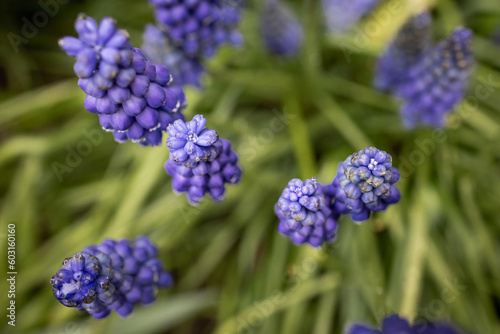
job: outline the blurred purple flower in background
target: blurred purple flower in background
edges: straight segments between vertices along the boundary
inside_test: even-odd
[[[453,110],[457,104],[463,99],[474,60],[470,44],[472,33],[468,28],[457,28],[451,35],[435,47],[413,67],[409,68],[407,80],[398,86],[395,95],[404,100],[401,109],[404,124],[409,128],[413,128],[420,124],[435,127],[443,127],[445,120],[445,115]]]
[[[327,26],[330,31],[339,33],[347,30],[353,26],[362,17],[369,13],[381,0],[322,0],[323,8]]]
[[[419,322],[411,326],[407,320],[394,314],[383,319],[381,331],[361,324],[354,324],[347,329],[347,334],[459,334],[459,332],[450,325],[443,323]]]
[[[412,17],[411,17],[399,31],[394,39],[389,45],[379,60],[376,71],[375,80],[375,86],[379,89],[385,91],[390,91],[395,89],[402,83],[406,81],[409,74],[409,68],[419,62],[432,46],[431,31],[431,16],[427,11]]]
[[[267,0],[260,14],[260,35],[266,50],[270,53],[284,57],[291,57],[295,55],[299,52],[302,45],[303,37],[303,32],[302,27],[296,16],[288,6],[279,0]]]
[[[144,32],[142,49],[147,56],[153,63],[162,64],[168,68],[173,78],[173,83],[180,85],[192,85],[197,87],[201,87],[201,77],[205,70],[202,64],[202,57],[196,56],[189,56],[181,49],[173,45],[169,39],[167,34],[155,25],[148,24]]]

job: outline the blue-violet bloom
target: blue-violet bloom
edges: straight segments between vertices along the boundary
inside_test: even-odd
[[[338,216],[330,209],[329,200],[323,191],[323,187],[318,182],[316,178],[312,178],[304,181],[297,179],[290,180],[287,186],[283,191],[275,207],[275,212],[279,219],[278,232],[291,238],[292,242],[298,245],[307,243],[314,247],[318,247],[327,242],[331,242],[335,239],[336,233]]]
[[[177,119],[183,119],[180,110],[186,106],[186,100],[182,87],[171,85],[172,78],[169,71],[162,65],[156,65],[149,62],[141,51],[130,44],[128,33],[124,30],[117,29],[115,20],[108,17],[103,18],[99,25],[90,17],[80,14],[75,23],[75,28],[78,33],[78,38],[69,36],[59,39],[59,45],[69,56],[77,58],[73,69],[79,78],[78,84],[87,95],[83,106],[89,111],[99,115],[100,123],[105,130],[113,132],[116,141],[121,143],[129,140],[146,145],[157,145],[161,143],[162,133],[168,125]]]

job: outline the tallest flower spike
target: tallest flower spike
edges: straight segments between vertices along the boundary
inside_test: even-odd
[[[463,99],[474,60],[470,43],[473,33],[468,29],[458,27],[452,34],[433,49],[417,64],[409,69],[407,80],[397,88],[396,95],[404,100],[401,110],[404,124],[411,129],[421,123],[428,126],[440,127],[444,125],[445,115],[453,110],[459,101]]]
[[[405,23],[379,60],[377,67],[377,71],[375,81],[375,85],[379,90],[388,91],[394,90],[407,79],[408,72],[408,68],[418,63],[427,53],[432,46],[431,29],[431,16],[427,11],[412,17]]]
[[[103,18],[98,26],[94,19],[80,13],[75,23],[75,28],[79,38],[68,36],[59,40],[60,47],[70,56],[76,58],[74,70],[79,79],[78,83],[81,89],[87,94],[84,105],[87,110],[98,115],[102,126],[105,130],[113,132],[116,141],[123,142],[130,140],[146,145],[157,145],[161,143],[162,131],[166,130],[167,126],[178,119],[184,119],[180,111],[186,104],[184,93],[180,87],[170,85],[172,78],[168,70],[164,66],[151,64],[139,49],[133,48],[130,42],[128,33],[124,30],[116,29],[116,21],[108,17]]]

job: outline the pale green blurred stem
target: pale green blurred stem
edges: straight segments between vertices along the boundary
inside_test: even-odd
[[[133,177],[130,183],[130,191],[128,191],[114,218],[109,225],[104,235],[109,235],[114,237],[121,236],[126,236],[130,233],[130,229],[133,225],[133,221],[152,188],[156,186],[155,181],[162,178],[161,176],[163,173],[165,182],[169,179],[163,168],[157,167],[163,165],[167,159],[167,154],[165,149],[163,153],[154,150],[150,150],[140,158],[142,162],[138,171]]]
[[[411,199],[412,203],[408,214],[409,226],[406,241],[405,255],[403,258],[403,272],[401,276],[402,284],[400,306],[399,310],[401,315],[409,319],[413,319],[416,316],[420,293],[422,288],[421,284],[424,265],[424,261],[426,257],[428,248],[427,241],[427,227],[428,221],[426,199],[426,184],[428,168],[428,161],[425,164],[419,167],[416,177],[416,188]]]
[[[300,169],[302,179],[310,178],[316,175],[317,168],[314,156],[313,147],[307,126],[307,123],[303,116],[299,102],[296,95],[289,94],[285,99],[284,104],[285,112],[294,116],[290,118],[289,131],[291,140],[294,148],[296,159]]]
[[[339,276],[336,274],[327,274],[320,277],[300,283],[294,288],[275,296],[271,296],[266,299],[258,302],[263,303],[270,303],[274,306],[271,312],[270,312],[264,316],[268,317],[275,313],[307,300],[317,295],[334,290],[338,287],[340,280]],[[235,316],[225,321],[215,332],[217,334],[222,334],[237,333],[238,329],[240,331],[251,326],[248,321],[244,321],[240,327],[239,325],[238,319],[249,319],[252,313],[259,312],[258,306],[254,305],[247,308]]]
[[[332,318],[334,317],[336,309],[336,305],[339,298],[339,294],[337,290],[336,290],[323,294],[319,302],[319,305],[313,333],[316,334],[328,334],[332,333],[332,327],[333,323]]]
[[[321,94],[319,93],[317,97],[317,102],[318,108],[343,137],[348,141],[355,150],[359,150],[368,146],[371,144],[371,140],[364,134],[358,126],[348,115],[345,110],[340,107],[333,98],[328,97],[326,94]]]

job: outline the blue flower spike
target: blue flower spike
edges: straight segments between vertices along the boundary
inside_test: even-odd
[[[377,66],[375,80],[375,86],[382,91],[395,91],[400,85],[408,80],[409,68],[419,63],[432,47],[431,28],[431,17],[428,12],[424,12],[410,18],[399,31],[394,39],[389,45],[380,58]]]
[[[280,0],[267,0],[260,15],[260,34],[266,49],[269,53],[282,57],[292,57],[298,54],[302,45],[303,39],[303,30],[301,25],[294,13]]]
[[[342,214],[349,214],[354,222],[361,222],[367,220],[371,212],[384,211],[390,204],[394,204],[400,201],[401,196],[399,191],[394,184],[399,180],[400,176],[398,169],[392,166],[392,158],[389,154],[374,147],[368,147],[349,156],[344,162],[339,164],[336,175],[331,186],[334,190],[329,190],[329,194],[334,197],[334,210]]]
[[[160,29],[164,30],[171,43],[184,52],[186,56],[198,56],[211,57],[215,54],[218,47],[223,44],[229,44],[237,46],[242,44],[243,39],[241,34],[237,29],[240,18],[240,5],[236,2],[220,0],[149,0],[155,9],[155,17]]]
[[[457,28],[451,35],[432,49],[415,65],[409,68],[405,81],[398,86],[394,94],[403,101],[401,108],[402,119],[406,127],[412,129],[419,125],[423,125],[438,128],[445,126],[446,115],[453,111],[458,103],[463,99],[474,62],[474,59],[470,43],[473,33],[467,28]]]
[[[181,86],[190,85],[200,88],[202,75],[205,71],[203,64],[203,57],[197,55],[193,56],[188,55],[181,49],[172,44],[166,33],[156,26],[149,23],[145,29],[143,36],[143,42],[142,49],[150,61],[156,64],[161,64],[165,66],[169,69],[173,79],[173,83]]]
[[[147,237],[138,237],[134,242],[126,239],[118,241],[107,239],[101,244],[87,247],[82,251],[63,261],[62,268],[50,280],[55,298],[65,306],[87,311],[96,319],[106,318],[113,310],[123,318],[133,311],[135,304],[148,304],[156,300],[157,289],[169,287],[173,282],[172,275],[163,269],[163,264],[157,259],[157,249]]]
[[[207,193],[214,201],[219,202],[224,199],[226,184],[237,184],[240,180],[242,171],[238,164],[238,156],[231,148],[231,143],[225,139],[220,139],[216,131],[205,127],[206,121],[205,117],[201,115],[195,115],[191,121],[187,122],[179,120],[170,125],[167,130],[169,137],[166,142],[170,155],[165,165],[166,172],[172,176],[172,187],[176,193],[187,193],[188,201],[194,205],[198,204]]]
[[[336,233],[338,216],[330,209],[329,198],[323,193],[323,188],[318,182],[316,178],[312,178],[304,181],[297,179],[292,179],[282,193],[275,207],[275,212],[279,219],[278,230],[280,234],[290,237],[293,243],[299,245],[307,243],[313,247],[319,247],[326,242],[331,242],[335,239]]]
[[[133,48],[129,41],[129,34],[124,30],[116,29],[116,21],[108,17],[103,18],[99,24],[92,18],[80,13],[75,23],[75,27],[79,38],[70,36],[61,38],[59,42],[60,47],[70,56],[76,58],[74,69],[75,73],[79,78],[78,85],[87,95],[84,102],[85,109],[98,115],[100,123],[104,130],[112,132],[116,141],[122,143],[129,140],[146,145],[155,146],[161,143],[162,134],[168,125],[178,119],[184,119],[180,111],[185,107],[186,103],[184,92],[180,87],[171,85],[172,79],[169,71],[163,66],[150,63],[140,49]]]
[[[342,33],[348,30],[364,16],[368,14],[381,0],[322,0],[323,8],[328,29],[333,32]]]
[[[178,120],[168,126],[167,131],[169,137],[166,143],[169,150],[174,161],[187,167],[196,167],[199,162],[203,162],[215,158],[216,154],[216,149],[214,145],[219,139],[218,134],[213,130],[205,127],[206,121],[205,117],[201,115],[195,115],[191,121],[187,122]]]

